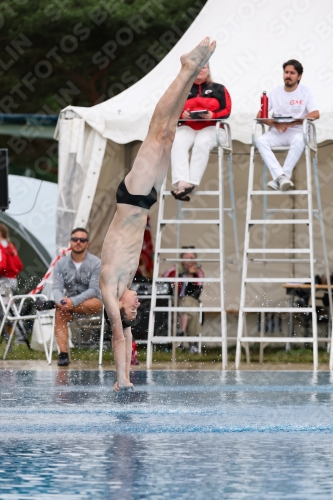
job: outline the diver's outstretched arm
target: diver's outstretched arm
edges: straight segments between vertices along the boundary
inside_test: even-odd
[[[117,380],[114,387],[116,391],[132,385],[129,381],[129,372],[127,358],[128,358],[127,351],[128,350],[127,345],[128,342],[124,334],[121,317],[119,306],[119,301],[115,293],[112,293],[112,288],[108,287],[102,278],[102,272],[100,283],[105,307],[111,324],[112,332],[112,345],[114,353],[116,369],[116,376]]]
[[[127,327],[129,328],[124,328],[125,345],[126,351],[126,370],[125,368],[127,384],[130,384],[130,370],[131,366],[132,350],[132,341],[133,335],[132,337],[131,327]]]

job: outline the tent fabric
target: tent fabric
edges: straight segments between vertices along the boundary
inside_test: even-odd
[[[60,120],[59,137],[60,144],[59,153],[59,170],[57,214],[57,246],[58,250],[68,245],[71,231],[74,227],[85,227],[89,230],[92,241],[91,250],[94,254],[99,255],[106,230],[112,219],[115,208],[115,192],[123,176],[126,154],[126,149],[102,137],[81,118]]]
[[[177,73],[180,66],[179,59],[182,54],[190,50],[203,38],[208,35],[217,41],[217,49],[210,62],[213,80],[224,84],[231,94],[233,106],[230,122],[234,139],[247,144],[251,142],[251,121],[260,107],[260,96],[264,90],[269,91],[276,86],[282,84],[282,63],[291,58],[299,59],[304,67],[303,84],[309,86],[315,95],[322,118],[318,124],[318,142],[333,139],[332,59],[333,55],[332,35],[333,27],[333,10],[331,0],[319,0],[315,2],[308,0],[282,0],[278,2],[271,0],[259,0],[252,2],[237,0],[230,2],[223,0],[209,0],[188,30],[177,44],[159,64],[135,85],[107,101],[90,108],[78,107],[69,107],[100,135],[117,143],[124,144],[145,138],[152,113],[158,100]]]
[[[46,260],[48,264],[52,258],[56,253],[56,211],[58,187],[56,183],[40,180],[35,178],[15,175],[9,175],[9,188],[10,206],[6,214],[19,223],[33,235],[43,246],[48,254]]]

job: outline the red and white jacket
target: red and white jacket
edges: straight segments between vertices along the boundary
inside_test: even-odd
[[[178,294],[181,296],[191,296],[199,300],[199,297],[203,288],[203,284],[200,279],[205,277],[204,271],[200,268],[199,268],[193,278],[198,278],[198,281],[194,282],[178,282]],[[177,266],[173,265],[164,272],[162,276],[165,277],[175,277],[176,273],[176,267]],[[187,277],[187,273],[180,273],[178,277]],[[176,286],[173,282],[172,287]]]
[[[180,119],[182,119],[183,112],[189,109],[192,111],[201,110],[207,110],[212,112],[214,119],[222,118],[225,119],[230,116],[232,104],[230,95],[227,90],[223,85],[216,83],[209,83],[205,82],[201,84],[193,84],[193,85],[183,108]],[[208,120],[196,121],[189,120],[189,121],[179,123],[182,127],[184,125],[189,126],[195,130],[200,130],[208,126],[214,126],[215,123]]]
[[[0,277],[13,278],[17,278],[18,274],[23,270],[23,264],[19,256],[16,248],[14,244],[10,242],[5,245],[0,243]]]

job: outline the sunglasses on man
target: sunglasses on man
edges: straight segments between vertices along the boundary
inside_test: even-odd
[[[71,237],[71,241],[75,242],[75,243],[79,241],[82,243],[86,243],[88,240],[88,238],[81,238],[75,237]]]

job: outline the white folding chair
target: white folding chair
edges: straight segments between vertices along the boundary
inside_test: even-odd
[[[22,314],[22,310],[24,303],[28,300],[32,300],[35,302],[37,298],[41,298],[48,300],[45,294],[39,294],[38,296],[23,294],[25,295],[11,295],[8,299],[7,306],[4,302],[3,298],[0,295],[0,300],[4,315],[1,322],[0,329],[0,338],[2,336],[7,320],[13,323],[11,332],[9,336],[6,348],[3,356],[3,360],[5,360],[9,349],[11,344],[12,338],[14,334],[16,326],[18,321],[24,321],[30,319],[38,320],[41,333],[43,341],[45,354],[47,360],[49,356],[48,350],[45,338],[43,334],[43,329],[40,317],[39,311],[33,314],[27,315]],[[50,344],[50,349],[52,347]],[[52,350],[51,353],[52,356]]]

